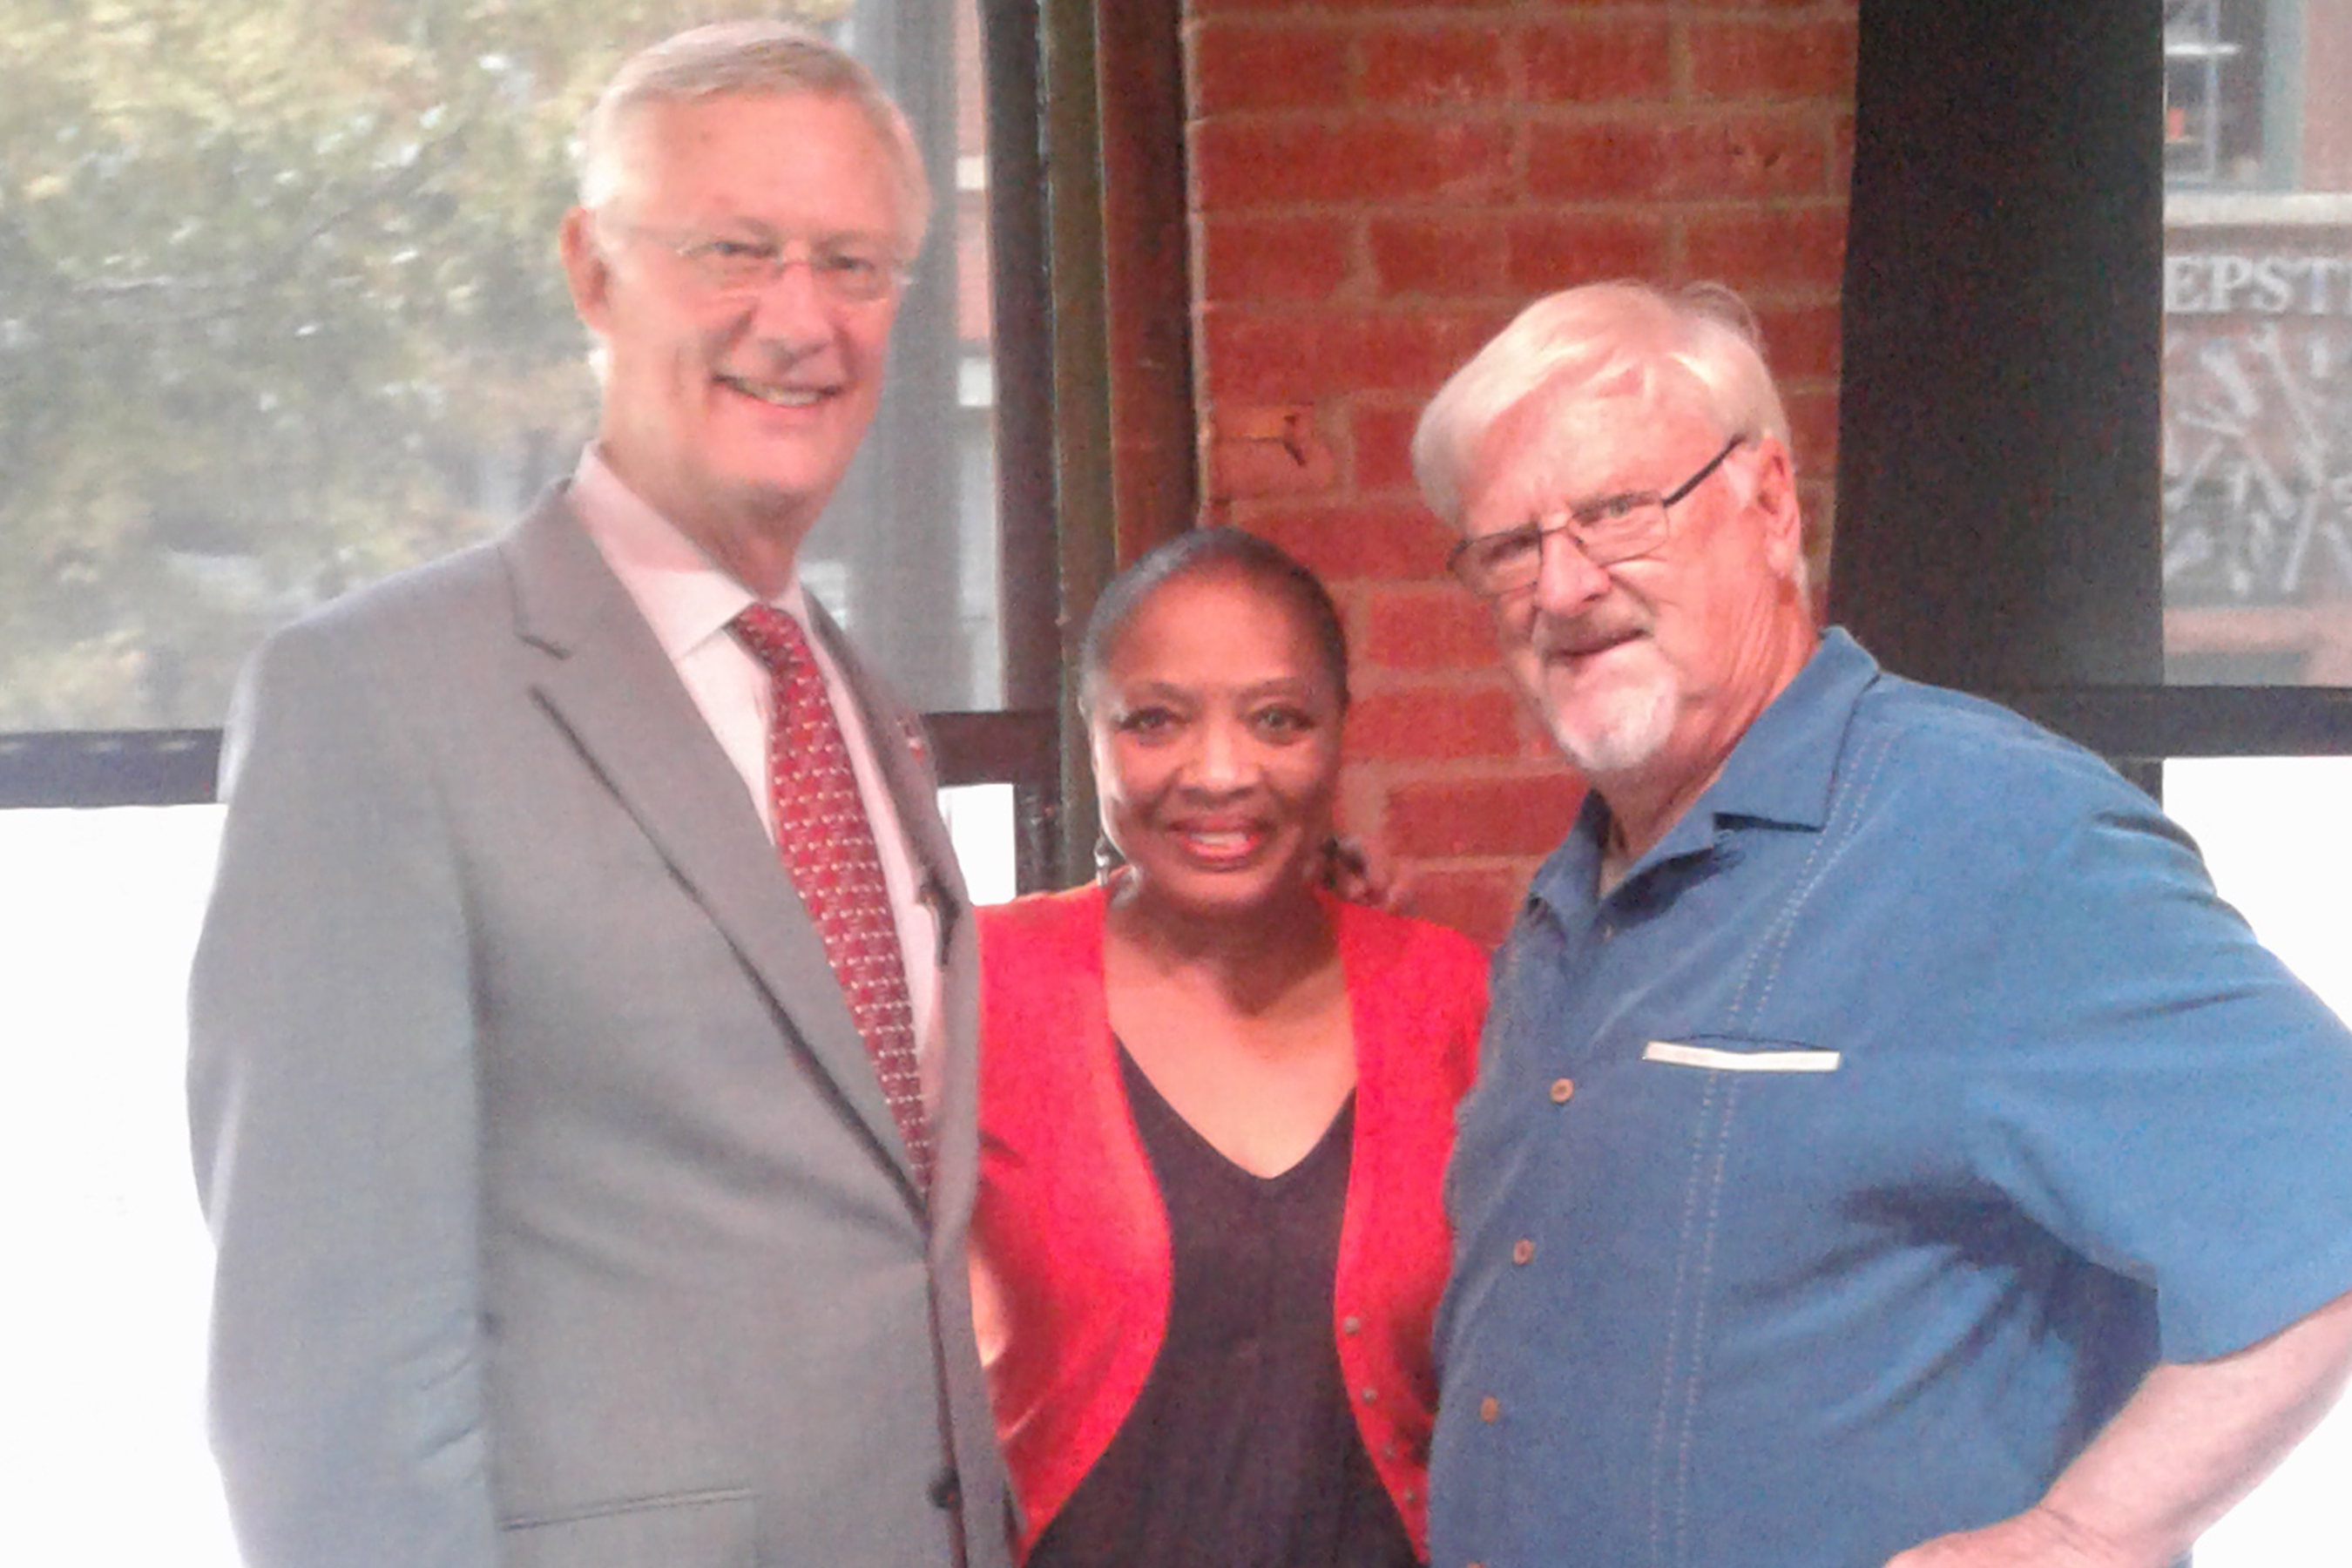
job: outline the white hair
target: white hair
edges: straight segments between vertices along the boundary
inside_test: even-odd
[[[748,19],[716,23],[682,31],[634,55],[623,63],[581,123],[578,138],[580,203],[593,211],[607,202],[623,183],[629,121],[648,104],[734,96],[824,95],[846,100],[864,111],[885,149],[898,192],[901,242],[908,258],[919,250],[930,216],[931,194],[919,149],[905,116],[866,66],[824,37],[798,25],[771,20]]]
[[[1658,396],[1675,387],[1705,412],[1723,436],[1770,437],[1790,445],[1788,418],[1763,358],[1752,313],[1736,292],[1717,283],[1692,284],[1673,294],[1641,282],[1619,281],[1580,286],[1552,294],[1530,305],[1447,381],[1423,412],[1411,446],[1413,469],[1425,502],[1448,525],[1458,527],[1467,482],[1491,428],[1537,391]]]

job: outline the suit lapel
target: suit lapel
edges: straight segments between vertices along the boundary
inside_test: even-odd
[[[825,1080],[885,1154],[911,1201],[915,1196],[908,1156],[810,917],[781,866],[746,791],[635,605],[557,493],[544,501],[501,542],[515,584],[518,635],[546,656],[532,684],[542,701],[754,975]]]

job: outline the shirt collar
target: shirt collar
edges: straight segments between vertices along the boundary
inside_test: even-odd
[[[1666,834],[1629,868],[1624,883],[1633,883],[1651,866],[1710,848],[1723,825],[1738,819],[1816,831],[1825,823],[1848,727],[1864,692],[1881,677],[1880,666],[1844,629],[1831,627],[1799,674],[1768,705],[1737,743],[1717,777]],[[1570,837],[1539,870],[1529,892],[1558,908],[1590,902],[1611,819],[1605,801],[1596,792],[1588,795]]]
[[[625,485],[603,460],[595,443],[584,447],[567,496],[582,524],[638,606],[673,664],[726,631],[728,624],[757,598],[681,531]],[[807,626],[803,591],[796,578],[772,604]]]
[[[1846,731],[1861,696],[1881,673],[1874,658],[1841,627],[1827,630],[1811,658],[1744,733],[1719,774],[1686,816],[1734,817],[1818,830],[1826,821]]]

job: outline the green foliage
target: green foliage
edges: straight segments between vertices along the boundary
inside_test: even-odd
[[[347,587],[486,534],[569,463],[593,416],[593,390],[552,246],[572,188],[568,139],[583,106],[626,52],[693,20],[752,12],[834,20],[845,0],[791,5],[641,0],[0,0],[0,731],[216,724],[236,668],[261,631]]]

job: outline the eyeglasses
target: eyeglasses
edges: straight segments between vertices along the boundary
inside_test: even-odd
[[[1469,589],[1486,597],[1500,597],[1533,587],[1540,574],[1545,540],[1565,532],[1594,567],[1606,567],[1651,554],[1663,546],[1670,532],[1669,509],[1693,493],[1749,436],[1735,436],[1688,479],[1666,493],[1627,492],[1566,508],[1548,521],[1540,517],[1515,528],[1462,540],[1449,551],[1446,565]]]
[[[805,264],[817,292],[835,303],[855,304],[877,301],[905,283],[908,273],[893,251],[880,240],[852,236],[797,241],[738,237],[689,231],[667,231],[621,223],[614,226],[630,237],[646,239],[678,258],[703,290],[717,295],[743,295],[761,290],[779,281],[793,266]]]

